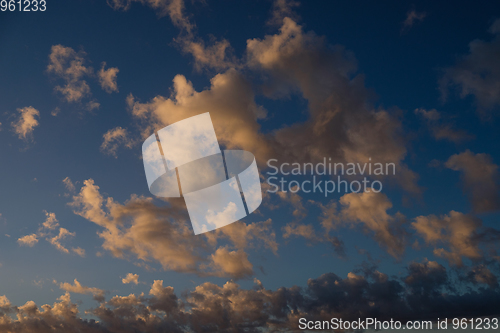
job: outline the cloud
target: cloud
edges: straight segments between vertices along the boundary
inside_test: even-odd
[[[414,113],[421,116],[427,121],[427,125],[433,137],[437,140],[447,140],[455,143],[459,143],[473,138],[474,137],[462,130],[454,129],[452,125],[443,123],[441,120],[441,115],[438,111],[434,109],[428,110],[421,108],[416,108]]]
[[[36,109],[30,106],[30,107],[21,108],[17,109],[20,114],[17,121],[10,123],[15,133],[18,135],[19,139],[27,140],[32,138],[32,134],[34,130],[39,124],[38,118],[40,117],[40,112]]]
[[[38,243],[38,238],[37,234],[29,234],[31,235],[26,235],[21,237],[16,241],[21,245],[32,247],[37,243]]]
[[[361,224],[364,230],[368,233],[373,233],[373,238],[378,242],[380,246],[386,249],[389,254],[396,258],[400,258],[404,252],[407,241],[408,234],[402,226],[405,219],[400,213],[396,213],[393,217],[386,212],[392,207],[392,204],[385,194],[373,192],[365,192],[361,193],[349,193],[342,196],[339,201],[341,210],[337,210],[337,205],[323,206],[322,226],[328,231],[343,225],[352,225]]]
[[[434,261],[428,261],[426,258],[423,263],[413,262],[408,266],[408,275],[404,280],[405,284],[410,287],[413,293],[422,294],[428,294],[434,292],[439,292],[441,287],[445,286],[448,282],[448,275],[445,267]]]
[[[469,149],[459,154],[452,155],[445,164],[446,167],[460,172],[463,184],[464,192],[468,197],[475,212],[479,212],[494,211],[500,209],[500,181],[498,169],[498,165],[494,164],[489,154],[474,154]]]
[[[253,275],[253,265],[249,262],[247,254],[243,250],[231,251],[224,247],[220,247],[211,256],[212,261],[211,266],[215,268],[216,274],[220,276],[232,276],[237,279],[248,277]]]
[[[215,43],[213,47],[207,47],[192,33],[180,36],[177,41],[196,57],[195,66],[206,66],[225,71],[214,76],[210,87],[200,92],[195,91],[191,83],[181,74],[174,78],[173,91],[170,97],[157,96],[147,103],[141,103],[131,95],[127,98],[127,102],[140,127],[143,138],[149,136],[154,130],[203,112],[210,112],[219,141],[230,149],[244,149],[253,152],[260,164],[271,158],[301,162],[317,162],[328,156],[337,161],[366,162],[371,159],[381,163],[387,162],[396,164],[398,172],[395,178],[407,191],[418,194],[421,190],[416,183],[418,176],[403,163],[407,153],[400,120],[388,111],[375,108],[369,104],[370,92],[365,88],[362,75],[356,75],[357,66],[353,54],[342,47],[329,45],[324,38],[303,30],[290,16],[288,10],[284,11],[278,8],[291,8],[291,3],[277,1],[276,6],[283,17],[281,28],[277,34],[266,36],[262,39],[249,39],[245,56],[239,60],[233,60],[225,54],[230,45],[223,41]],[[268,97],[282,97],[292,93],[299,93],[308,102],[309,120],[278,129],[268,134],[261,133],[258,121],[265,119],[267,112],[255,102],[254,89],[243,73],[249,71],[263,75],[266,83],[258,88]],[[140,1],[160,11],[170,5],[169,1],[160,2]],[[111,5],[116,8],[127,9],[132,1],[114,1]]]
[[[105,294],[104,290],[98,288],[92,287],[82,286],[80,282],[76,279],[75,278],[73,284],[67,283],[68,282],[60,283],[59,284],[59,288],[68,292],[72,293],[85,294],[89,294],[93,295],[94,299],[100,302],[104,302],[104,294]],[[53,282],[56,283],[56,281]]]
[[[120,145],[122,145],[128,148],[132,148],[134,142],[130,139],[128,133],[127,129],[120,127],[116,127],[109,130],[103,135],[103,142],[101,145],[100,150],[105,153],[114,157],[117,158],[117,151]]]
[[[480,265],[473,267],[468,274],[467,277],[472,283],[481,284],[485,284],[493,288],[498,287],[498,281],[497,277],[493,274],[489,268],[484,265]]]
[[[46,219],[43,223],[43,228],[47,229],[52,230],[58,227],[59,225],[58,221],[56,217],[55,213],[44,211],[45,215],[46,215]]]
[[[183,13],[184,7],[184,0],[108,0],[108,4],[115,10],[128,10],[133,2],[137,2],[149,6],[156,11],[160,17],[168,15],[175,26],[183,30],[189,34],[194,27],[184,15]]]
[[[300,2],[292,0],[274,0],[272,8],[271,16],[267,23],[268,25],[275,26],[281,26],[285,17],[291,18],[295,21],[299,20],[299,16],[292,10],[295,8],[300,6]]]
[[[78,195],[74,196],[70,204],[73,208],[75,213],[103,228],[98,234],[103,240],[103,249],[110,251],[113,256],[120,258],[134,257],[142,261],[154,261],[160,263],[164,270],[171,270],[187,273],[194,273],[199,275],[230,276],[234,278],[248,277],[250,264],[244,251],[244,247],[254,247],[261,244],[265,247],[273,249],[277,247],[274,233],[270,229],[270,221],[251,224],[247,226],[232,224],[216,232],[210,233],[204,237],[196,237],[193,232],[188,220],[187,212],[183,201],[176,199],[167,200],[167,206],[159,207],[154,204],[151,198],[139,197],[134,195],[123,205],[114,201],[111,197],[106,199],[100,194],[99,189],[92,179],[85,181]],[[218,240],[229,239],[235,249],[220,248],[213,252]],[[220,260],[222,258],[233,259],[233,264],[224,265]],[[238,265],[234,260],[241,260],[242,264]]]
[[[90,88],[87,82],[82,78],[93,75],[93,67],[85,67],[85,61],[86,53],[83,51],[77,52],[72,48],[61,45],[53,45],[49,57],[49,64],[47,68],[47,72],[56,76],[66,83],[62,86],[56,86],[55,91],[60,92],[68,103],[79,102],[84,98],[91,96]]]
[[[455,211],[450,211],[448,215],[443,215],[439,217],[435,215],[421,216],[415,218],[411,225],[424,240],[428,244],[434,246],[434,254],[439,257],[445,258],[452,265],[463,266],[463,258],[467,258],[474,262],[478,262],[484,259],[486,248],[488,253],[496,253],[496,244],[500,238],[500,231],[492,228],[483,227],[481,219]]]
[[[85,249],[78,247],[74,248],[73,248],[70,250],[81,257],[85,257],[86,254]]]
[[[62,181],[66,188],[69,192],[75,192],[76,189],[75,186],[69,177],[67,177],[62,180],[64,181]]]
[[[118,92],[118,88],[116,80],[117,75],[119,71],[119,69],[115,67],[107,68],[109,69],[105,70],[106,62],[103,62],[101,68],[98,73],[99,82],[100,82],[102,89],[106,91],[107,93]]]
[[[306,121],[276,130],[269,144],[273,149],[273,155],[281,160],[304,162],[320,162],[325,157],[331,157],[334,161],[365,162],[370,159],[379,161],[395,163],[399,171],[397,177],[401,185],[410,192],[418,193],[420,190],[416,183],[417,176],[402,163],[407,152],[400,132],[401,122],[388,111],[374,109],[368,101],[370,94],[364,86],[363,77],[355,74],[357,67],[353,54],[340,45],[333,46],[326,44],[325,39],[310,32],[306,32],[292,19],[285,17],[279,33],[266,36],[262,39],[247,39],[247,49],[248,67],[261,73],[266,79],[262,89],[267,96],[280,97],[297,92],[307,101],[309,117]]]
[[[133,283],[137,285],[139,283],[138,278],[139,280],[139,275],[137,274],[128,273],[125,278],[122,279],[122,283],[125,284]]]
[[[469,96],[473,96],[477,104],[478,111],[484,116],[487,111],[500,107],[500,63],[497,61],[500,50],[500,29],[498,29],[500,19],[497,19],[492,25],[489,32],[495,36],[489,42],[476,39],[469,43],[469,53],[460,57],[454,66],[445,69],[442,77],[439,82],[443,100],[447,99],[448,92],[451,87],[455,87],[459,90],[461,99]]]
[[[60,242],[62,240],[66,238],[67,237],[73,237],[77,234],[75,233],[69,232],[67,229],[63,228],[59,228],[59,234],[55,236],[47,239],[51,244],[55,246],[58,250],[65,253],[69,253],[69,250],[63,246]]]
[[[402,32],[409,30],[417,21],[423,21],[424,19],[427,15],[427,13],[423,12],[417,12],[413,7],[411,10],[407,12],[407,16],[403,24]]]

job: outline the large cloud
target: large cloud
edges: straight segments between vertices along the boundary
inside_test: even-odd
[[[169,200],[167,206],[159,207],[154,204],[151,198],[139,197],[134,195],[123,205],[114,201],[111,197],[106,199],[100,194],[99,189],[92,179],[85,181],[78,195],[74,196],[70,204],[74,209],[75,213],[100,226],[102,230],[98,234],[104,240],[103,248],[111,252],[114,257],[127,258],[134,257],[142,261],[154,261],[160,263],[165,270],[171,270],[202,275],[229,276],[236,278],[247,277],[253,273],[252,265],[247,258],[247,254],[243,251],[246,247],[262,245],[276,252],[277,246],[270,221],[251,224],[247,226],[239,223],[234,223],[204,237],[195,236],[189,224],[186,209],[183,201],[179,199]],[[216,249],[219,240],[228,240],[230,243]],[[235,249],[230,252],[227,246]]]

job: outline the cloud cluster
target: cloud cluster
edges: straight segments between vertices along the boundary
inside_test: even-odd
[[[55,248],[64,253],[70,253],[70,250],[63,245],[61,241],[67,238],[74,237],[77,233],[68,231],[67,229],[59,226],[59,222],[56,217],[55,213],[44,211],[46,219],[40,227],[36,233],[31,234],[20,237],[17,241],[19,245],[24,246],[32,247],[37,244],[40,238],[43,238],[55,247]],[[85,250],[79,247],[71,248],[71,252],[72,252],[82,257],[85,257]],[[59,228],[58,233],[54,235],[53,232]]]
[[[87,61],[87,54],[82,50],[78,52],[72,48],[61,45],[53,45],[49,57],[49,63],[47,67],[47,73],[53,75],[58,79],[62,80],[64,84],[55,86],[54,90],[62,95],[65,101],[69,103],[80,103],[86,100],[86,108],[91,111],[100,107],[100,105],[92,96],[91,90],[87,80],[96,76],[92,67],[86,65]],[[119,72],[118,68],[109,68],[105,70],[106,63],[104,61],[101,68],[97,73],[97,77],[103,90],[109,93],[118,92],[116,80],[117,73]],[[58,111],[52,114],[57,115]]]
[[[206,236],[198,237],[194,235],[189,222],[184,202],[178,199],[169,200],[165,207],[157,207],[150,198],[140,197],[134,195],[124,204],[117,203],[111,196],[105,199],[92,179],[84,181],[83,186],[70,204],[74,209],[75,213],[103,228],[98,234],[104,241],[102,246],[114,256],[120,258],[133,258],[146,262],[151,260],[160,263],[163,269],[202,275],[225,276],[236,278],[247,277],[253,273],[253,266],[248,260],[245,248],[259,246],[276,251],[277,247],[270,220],[247,225],[234,223]],[[222,241],[227,241],[227,244],[216,247]]]
[[[128,273],[125,278],[122,279],[122,283],[125,284],[133,283],[137,285],[139,282],[139,276],[138,274]]]
[[[479,288],[474,287],[468,291],[461,293],[452,290],[450,272],[437,262],[425,260],[421,263],[413,262],[408,266],[406,275],[401,278],[390,277],[371,266],[366,265],[342,278],[333,273],[326,273],[317,278],[308,279],[306,287],[282,287],[276,290],[266,289],[260,281],[255,279],[253,289],[244,289],[231,280],[221,286],[206,282],[184,293],[182,297],[177,296],[173,287],[165,286],[162,280],[155,280],[147,294],[115,296],[108,301],[98,297],[100,305],[85,312],[98,320],[80,319],[77,305],[71,301],[70,293],[105,295],[101,289],[82,286],[76,279],[73,284],[61,283],[60,288],[68,291],[52,305],[45,304],[39,307],[32,300],[21,306],[15,306],[4,296],[0,297],[0,331],[43,333],[50,326],[52,332],[105,332],[109,333],[140,332],[150,333],[163,332],[230,332],[297,331],[299,317],[304,317],[310,320],[329,320],[336,317],[346,320],[355,320],[369,317],[381,320],[434,320],[445,317],[482,316],[498,316],[499,291],[485,283]]]

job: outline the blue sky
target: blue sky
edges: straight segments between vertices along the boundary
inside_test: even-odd
[[[399,286],[418,301],[394,292],[418,320],[440,315],[424,300],[431,295],[437,305],[454,299],[457,304],[483,300],[490,308],[473,316],[496,316],[500,310],[498,247],[498,221],[500,205],[498,112],[500,105],[500,5],[490,1],[450,3],[393,1],[382,4],[365,2],[221,1],[196,2],[139,0],[49,1],[46,12],[0,12],[0,239],[0,294],[8,297],[12,316],[24,303],[52,304],[68,290],[83,319],[96,318],[110,332],[120,332],[97,310],[85,315],[84,309],[103,307],[118,309],[111,297],[145,293],[142,303],[151,305],[164,299],[150,291],[156,279],[173,288],[179,299],[210,282],[220,287],[233,280],[243,291],[254,290],[257,278],[270,293],[286,287],[291,296],[294,286],[301,286],[304,297],[317,298],[315,284],[332,279],[349,286],[357,274],[375,289],[383,282]],[[262,176],[264,200],[260,209],[232,227],[207,235],[194,236],[182,200],[162,200],[149,194],[141,158],[141,144],[152,132],[186,117],[210,111],[217,135],[224,148],[249,150],[256,156]],[[266,194],[266,161],[271,158],[289,162],[316,163],[326,156],[343,163],[372,160],[397,164],[397,175],[380,178],[385,187],[381,193],[324,195],[317,194]],[[320,318],[318,307],[290,302],[278,322],[286,328],[296,328],[295,305],[309,318]],[[326,299],[317,300],[331,316],[353,316],[352,307],[339,308],[334,290]],[[232,308],[229,322],[214,324],[217,329],[241,330],[248,318]],[[43,224],[53,212],[59,225],[44,228]],[[130,273],[139,275],[138,284],[121,282]],[[380,317],[405,316],[382,307]],[[270,320],[263,320],[251,328],[274,327]],[[192,323],[204,321],[189,317],[190,330],[203,331]],[[468,308],[459,306],[454,315],[463,317]],[[193,301],[190,306],[202,312],[207,308]],[[58,241],[61,227],[71,234]],[[379,301],[374,294],[362,302]],[[140,330],[156,332],[152,324]],[[103,292],[106,300],[93,300]],[[375,271],[386,275],[379,281]]]

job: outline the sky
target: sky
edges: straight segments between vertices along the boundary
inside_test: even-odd
[[[496,318],[500,315],[500,231],[499,126],[500,94],[500,5],[494,1],[420,2],[306,1],[46,0],[46,11],[29,12],[0,8],[0,332],[243,332],[298,331],[300,318],[311,320],[374,318],[403,321],[485,317]],[[195,236],[183,198],[157,198],[149,192],[142,157],[142,143],[157,130],[208,111],[221,149],[250,151],[255,157],[260,175],[263,201],[259,209],[236,223]],[[393,165],[395,173],[341,175],[350,184],[364,179],[381,184],[380,190],[323,192],[310,190],[313,176],[324,183],[338,180],[337,175],[286,175],[294,166],[326,161],[345,165]],[[297,185],[273,192],[277,178]]]

